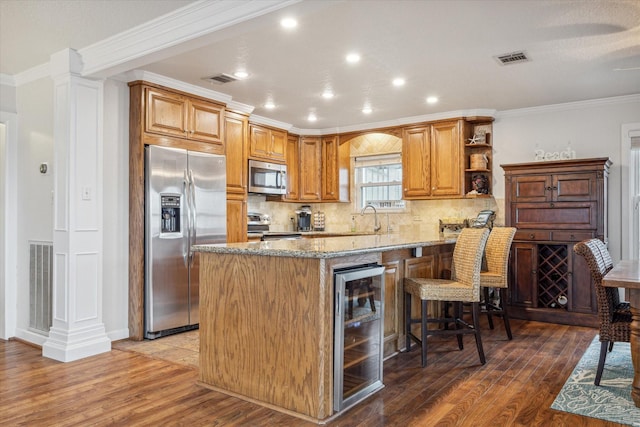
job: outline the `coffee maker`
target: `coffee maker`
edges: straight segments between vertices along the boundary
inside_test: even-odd
[[[296,225],[295,223],[296,231],[311,231],[311,225],[312,213],[310,205],[304,205],[300,207],[300,209],[295,211],[296,215]]]

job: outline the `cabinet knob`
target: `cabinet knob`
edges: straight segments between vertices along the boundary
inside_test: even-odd
[[[530,240],[531,239],[534,239],[535,235],[533,233],[529,235]]]
[[[554,203],[550,203],[550,207],[553,208],[554,207]]]

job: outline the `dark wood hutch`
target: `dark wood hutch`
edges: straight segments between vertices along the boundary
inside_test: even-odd
[[[512,247],[509,270],[509,297],[507,303],[510,315],[516,318],[575,325],[598,326],[595,291],[586,262],[573,252],[573,245],[581,240],[596,237],[607,243],[607,181],[611,161],[607,158],[593,158],[501,165],[505,172],[505,221],[507,226],[515,226],[517,230]]]

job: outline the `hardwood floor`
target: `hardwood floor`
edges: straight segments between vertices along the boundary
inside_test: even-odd
[[[384,362],[384,388],[328,425],[338,426],[617,426],[617,424],[552,410],[550,405],[596,333],[596,329],[512,320],[513,340],[508,342],[500,321],[494,331],[483,327],[483,342],[487,359],[486,365],[480,365],[472,337],[465,337],[465,350],[458,351],[455,339],[435,338],[431,340],[427,368],[420,368],[419,350],[401,354]],[[184,361],[172,362],[170,351],[139,353],[133,346],[118,342],[111,352],[70,363],[63,363],[43,358],[40,350],[17,341],[0,341],[0,425],[5,426],[126,426],[309,426],[313,424],[197,386],[197,369]],[[184,358],[184,353],[177,351],[177,359]]]

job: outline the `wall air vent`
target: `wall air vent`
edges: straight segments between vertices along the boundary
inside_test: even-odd
[[[238,80],[238,78],[237,78],[232,75],[224,73],[220,73],[220,74],[213,76],[205,78],[204,80],[206,80],[216,84],[223,84],[233,82]]]
[[[525,62],[529,61],[529,59],[525,53],[526,52],[520,51],[522,52],[515,52],[502,55],[496,56],[495,57],[501,65],[506,65],[518,63]]]

